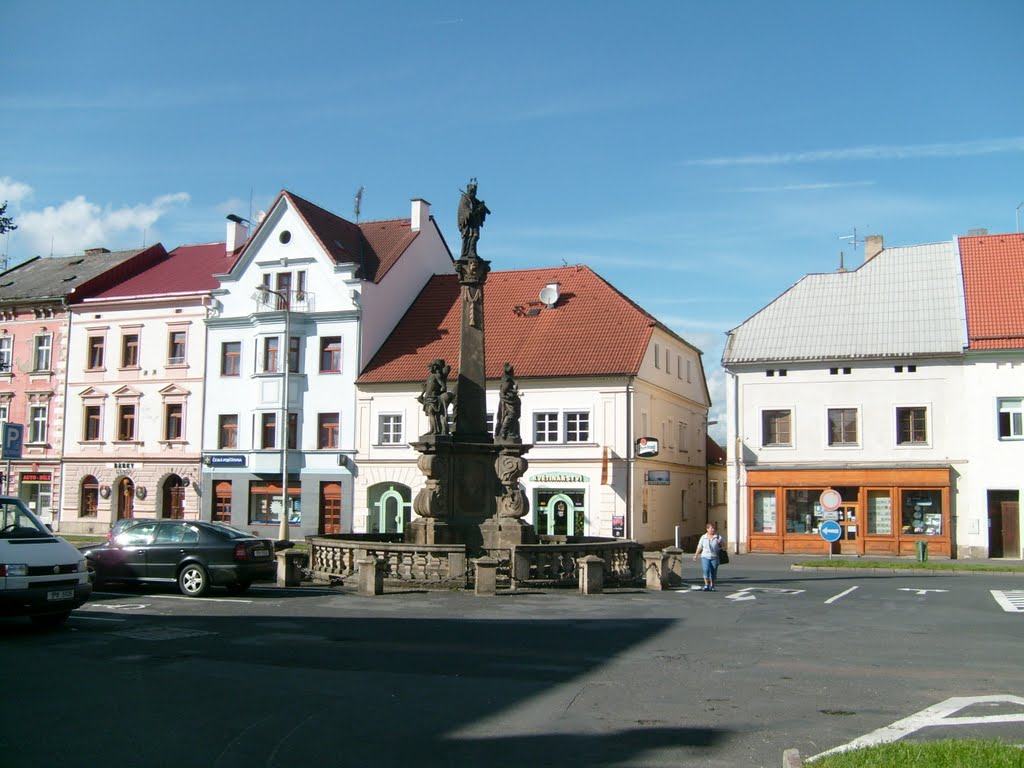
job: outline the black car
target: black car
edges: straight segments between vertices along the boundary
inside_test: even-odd
[[[82,551],[96,586],[104,582],[135,582],[176,583],[184,595],[197,597],[206,593],[210,586],[223,585],[234,594],[241,594],[255,581],[273,580],[277,577],[274,541],[259,538],[223,523],[166,519],[145,520],[136,519],[114,532],[110,541],[103,545],[87,548]]]

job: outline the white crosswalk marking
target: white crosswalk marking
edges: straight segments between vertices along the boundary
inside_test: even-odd
[[[990,590],[993,597],[1000,606],[1007,612],[1024,613],[1024,590]]]

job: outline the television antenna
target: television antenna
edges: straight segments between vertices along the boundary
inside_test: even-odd
[[[361,210],[361,205],[365,188],[364,186],[360,186],[355,195],[354,202],[354,213],[355,223],[359,222]]]
[[[858,228],[853,226],[852,234],[837,237],[840,240],[850,240],[855,253],[859,244],[863,244],[864,240],[858,236]],[[861,228],[862,229],[866,228],[866,226]]]

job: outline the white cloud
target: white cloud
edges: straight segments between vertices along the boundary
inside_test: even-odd
[[[1024,152],[1024,137],[1002,138],[960,142],[946,142],[916,145],[869,145],[860,147],[828,149],[794,152],[737,155],[690,160],[681,164],[689,166],[783,165],[787,164],[850,160],[896,160],[930,158],[949,158],[1013,152]]]
[[[91,247],[119,248],[130,239],[132,245],[141,245],[149,229],[174,206],[188,202],[190,198],[186,192],[159,196],[150,202],[114,209],[109,206],[103,208],[80,195],[58,206],[48,206],[40,211],[22,211],[18,217],[18,235],[24,249],[24,241],[28,241],[28,248],[32,254],[72,254]],[[154,238],[148,237],[147,242],[154,242]]]
[[[0,204],[6,201],[16,205],[22,201],[31,197],[33,189],[28,185],[17,181],[8,177],[0,177]]]
[[[745,187],[740,191],[755,193],[768,193],[788,191],[815,191],[856,187],[874,186],[876,181],[855,181],[853,182],[826,182],[757,187]]]

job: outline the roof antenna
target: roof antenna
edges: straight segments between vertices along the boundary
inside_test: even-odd
[[[365,188],[364,186],[360,186],[355,195],[354,202],[354,211],[355,223],[359,222],[361,211],[361,205]]]
[[[856,250],[859,244],[863,244],[864,240],[858,237],[858,228],[853,226],[853,235],[847,235],[841,236],[837,239],[844,240],[851,240],[854,253],[856,253]]]
[[[842,273],[847,271],[844,265],[844,255],[843,251],[839,251],[839,265],[838,272]]]

